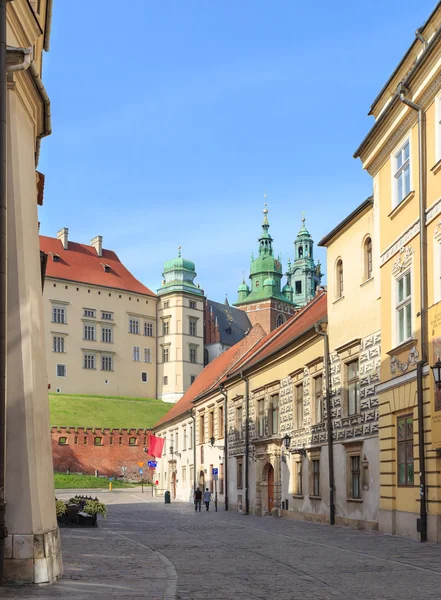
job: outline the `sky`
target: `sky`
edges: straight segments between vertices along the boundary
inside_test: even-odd
[[[301,224],[302,211],[315,243],[372,193],[372,181],[352,155],[374,122],[367,114],[371,104],[414,38],[414,32],[432,12],[437,0],[314,0],[130,0],[88,0],[79,14],[77,2],[54,2],[50,52],[44,55],[43,78],[51,100],[53,134],[43,140],[39,168],[46,176],[44,205],[40,210],[41,234],[53,236],[63,227],[68,227],[70,240],[85,243],[102,234],[104,247],[114,250],[129,270],[154,292],[161,284],[163,262],[176,256],[179,244],[184,257],[195,262],[200,285],[211,300],[235,302],[243,272],[248,277],[252,251],[257,252],[265,190],[275,253],[281,255],[284,269],[293,252],[293,244]],[[326,262],[324,249],[316,248],[315,257]]]

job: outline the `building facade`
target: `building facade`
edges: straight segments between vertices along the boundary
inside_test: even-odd
[[[43,175],[36,172],[41,139],[51,133],[50,102],[41,77],[44,51],[49,51],[52,7],[52,0],[15,0],[7,3],[3,2],[0,14],[1,26],[6,22],[7,56],[6,122],[6,155],[7,173],[2,173],[6,186],[7,222],[7,284],[6,421],[6,436],[0,431],[0,443],[6,444],[6,452],[0,453],[5,462],[0,471],[6,478],[0,482],[0,566],[4,580],[9,583],[50,583],[62,575],[60,540],[55,511],[49,411],[43,319],[42,281],[39,248],[37,203],[42,203]]]
[[[426,22],[417,32],[417,36],[372,105],[370,111],[375,123],[355,154],[373,178],[374,213],[379,235],[378,239],[381,280],[381,328],[382,332],[381,381],[377,386],[380,412],[380,494],[379,526],[382,531],[433,541],[441,541],[441,489],[439,479],[441,438],[439,392],[435,388],[430,369],[439,358],[440,320],[440,280],[441,146],[441,3],[438,4]]]
[[[259,239],[259,248],[257,257],[252,256],[250,271],[250,286],[243,280],[238,289],[238,299],[234,306],[246,311],[252,325],[258,323],[269,333],[289,319],[300,308],[308,303],[314,296],[321,279],[320,264],[315,264],[313,256],[313,241],[305,226],[305,222],[302,218],[302,227],[294,244],[294,263],[288,263],[287,280],[286,284],[282,287],[283,270],[280,256],[275,259],[273,247],[273,240],[269,232],[268,210],[265,204],[261,235]]]
[[[142,397],[155,397],[157,392],[156,367],[156,348],[157,326],[156,320],[157,300],[156,295],[134,278],[121,262],[113,251],[104,249],[101,235],[94,238],[89,246],[68,240],[68,228],[62,228],[56,238],[40,236],[40,248],[48,256],[44,292],[46,351],[48,359],[48,382],[53,392]]]

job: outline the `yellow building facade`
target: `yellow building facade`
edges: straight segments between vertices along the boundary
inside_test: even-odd
[[[441,541],[441,503],[438,450],[441,446],[441,406],[437,406],[434,382],[429,367],[436,362],[438,340],[441,335],[440,290],[441,136],[441,3],[438,3],[400,63],[372,105],[370,113],[375,119],[375,123],[355,154],[373,178],[374,218],[379,234],[378,242],[381,279],[381,329],[382,333],[381,382],[377,387],[380,406],[380,496],[379,528],[383,531],[434,541]]]

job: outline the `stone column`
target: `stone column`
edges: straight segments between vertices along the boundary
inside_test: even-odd
[[[7,160],[8,248],[7,397],[6,479],[6,524],[9,534],[6,543],[5,582],[38,583],[51,582],[61,576],[62,566],[59,533],[55,513],[55,507],[44,335],[42,293],[40,267],[35,169],[35,125],[22,89],[18,90],[18,84],[11,82],[8,86],[8,155]]]

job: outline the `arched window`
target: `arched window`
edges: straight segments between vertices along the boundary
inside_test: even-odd
[[[373,271],[372,268],[372,241],[370,237],[365,239],[364,248],[364,252],[365,280],[369,280],[372,276]]]
[[[285,318],[283,314],[279,314],[276,321],[276,327],[278,327],[282,325],[285,321]]]
[[[299,259],[300,258],[304,257],[303,256],[303,248],[304,247],[300,246],[298,252]]]
[[[341,259],[340,258],[337,262],[336,271],[336,292],[337,298],[339,298],[343,296],[343,263]]]

